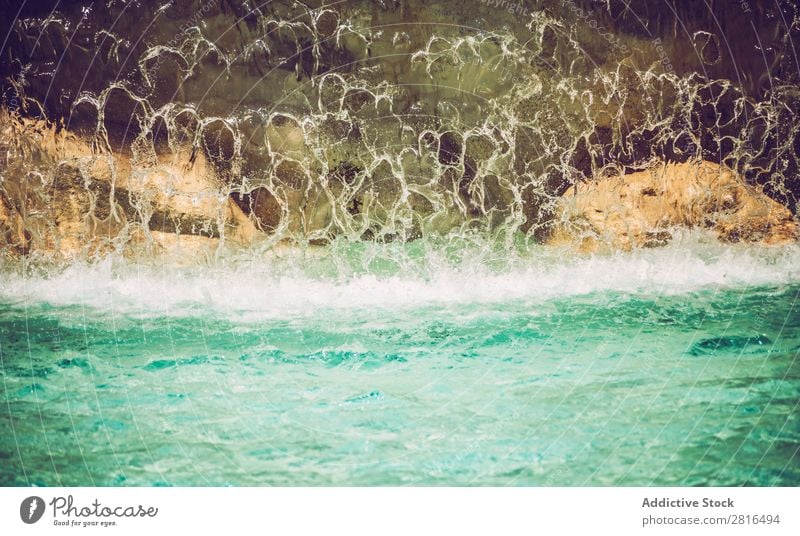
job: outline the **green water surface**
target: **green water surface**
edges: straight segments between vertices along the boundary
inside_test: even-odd
[[[239,320],[201,309],[179,315],[146,317],[65,305],[0,303],[0,485],[799,485],[800,481],[800,285],[707,290],[664,296],[606,291],[534,302],[523,300],[489,304],[458,303],[397,309],[375,307],[323,308],[286,318]]]

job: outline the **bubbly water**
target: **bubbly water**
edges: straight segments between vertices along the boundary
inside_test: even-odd
[[[0,485],[797,485],[800,481],[800,250],[717,245],[688,235],[669,248],[606,256],[582,256],[521,243],[515,254],[468,246],[447,250],[408,245],[338,244],[322,249],[183,269],[115,263],[73,266],[53,277],[23,273],[3,279],[0,296],[0,333],[3,383],[0,410]]]
[[[722,244],[702,234],[679,234],[664,249],[589,256],[543,244],[559,218],[558,201],[574,185],[646,168],[655,162],[699,159],[722,163],[797,215],[800,189],[800,9],[796,1],[655,2],[648,0],[552,0],[508,2],[481,0],[70,1],[11,2],[0,36],[0,485],[463,485],[799,485],[800,450],[800,249]],[[172,263],[146,252],[154,231],[200,235],[210,258]],[[253,228],[255,239],[236,245],[222,207],[234,207]],[[208,173],[181,202],[165,203],[191,171]],[[54,141],[69,132],[63,153]]]

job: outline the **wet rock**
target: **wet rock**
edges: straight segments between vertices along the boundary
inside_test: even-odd
[[[26,235],[22,217],[4,197],[0,194],[0,249],[10,248],[11,252],[18,254],[26,252],[28,243],[30,237]]]
[[[800,238],[800,228],[788,209],[748,184],[735,172],[724,166],[705,161],[683,163],[661,163],[643,171],[605,178],[593,182],[577,184],[559,199],[555,229],[550,239],[550,243],[573,243],[586,251],[604,247],[627,250],[636,247],[656,247],[668,243],[671,238],[670,230],[677,227],[708,229],[724,242],[748,242],[772,245],[792,243]]]
[[[133,231],[123,250],[123,254],[126,258],[140,262],[155,262],[172,266],[188,266],[206,262],[215,258],[222,245],[219,238],[196,235],[180,234],[138,229]]]
[[[246,193],[233,193],[232,197],[237,204],[246,214],[250,214],[259,230],[271,234],[277,230],[284,216],[283,212],[283,208],[277,197],[267,188],[263,187],[258,187]]]
[[[67,257],[109,252],[131,239],[137,229],[144,227],[154,231],[227,239],[230,243],[249,244],[260,237],[260,233],[251,221],[229,197],[202,154],[185,149],[146,160],[94,147],[88,142],[42,121],[20,120],[3,113],[0,132],[0,151],[8,165],[3,167],[0,185],[0,231],[5,251],[25,253],[31,250]]]

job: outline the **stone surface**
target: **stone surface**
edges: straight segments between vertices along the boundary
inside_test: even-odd
[[[788,209],[744,182],[740,176],[724,166],[704,161],[682,163],[660,163],[642,171],[579,184],[565,193],[559,203],[555,228],[549,243],[575,243],[581,249],[590,251],[605,247],[627,250],[636,247],[654,247],[666,244],[671,238],[671,231],[678,227],[708,229],[724,242],[748,242],[766,244],[784,244],[796,241],[800,235],[797,224]]]
[[[151,230],[147,232],[140,229],[132,234],[123,251],[125,257],[140,262],[150,262],[175,266],[188,266],[207,262],[215,258],[221,246],[220,239],[206,236],[170,233]]]
[[[186,148],[144,162],[127,154],[94,148],[90,143],[42,121],[20,120],[3,113],[0,123],[0,150],[5,162],[0,180],[0,245],[12,252],[40,251],[69,257],[110,251],[133,236],[138,228],[144,226],[155,232],[225,239],[229,244],[250,245],[262,236],[252,222],[232,200],[201,152],[192,153]]]

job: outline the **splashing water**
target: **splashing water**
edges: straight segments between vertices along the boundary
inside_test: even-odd
[[[445,259],[412,247],[403,252],[410,264],[400,267],[358,248],[311,260],[259,259],[239,270],[223,264],[191,272],[144,266],[75,265],[56,277],[15,277],[0,288],[4,413],[1,451],[5,457],[0,482],[25,485],[320,485],[451,484],[510,485],[797,485],[800,329],[798,248],[771,250],[714,245],[692,236],[669,248],[605,257],[505,257],[492,269],[473,252],[462,259]]]
[[[489,2],[403,0],[366,2],[200,0],[188,2],[22,2],[2,34],[0,144],[0,485],[456,485],[797,485],[800,481],[800,337],[800,248],[719,243],[700,230],[676,231],[666,248],[591,255],[544,244],[557,217],[556,200],[577,183],[644,168],[654,160],[722,162],[797,214],[800,142],[800,67],[797,63],[799,11],[791,0],[764,7],[738,2],[653,6],[643,2],[519,2],[511,12]],[[168,259],[147,248],[179,236],[187,244]]]
[[[267,6],[199,0],[178,5],[143,2],[134,18],[127,4],[52,6],[25,3],[9,33],[1,67],[8,77],[3,86],[7,108],[28,116],[49,118],[89,141],[98,156],[116,155],[99,186],[97,174],[67,158],[39,161],[33,148],[24,150],[6,140],[4,150],[16,162],[5,171],[5,184],[26,181],[27,202],[45,208],[73,184],[92,185],[90,199],[74,197],[84,219],[98,221],[92,232],[112,250],[136,228],[224,237],[223,226],[207,213],[205,225],[187,217],[163,217],[153,196],[141,195],[118,178],[130,169],[149,169],[169,155],[188,168],[204,157],[213,169],[216,195],[231,198],[256,227],[275,241],[323,243],[335,239],[394,241],[483,233],[512,240],[519,231],[541,239],[551,227],[554,201],[574,183],[644,166],[654,159],[685,161],[693,157],[725,163],[796,212],[800,65],[795,65],[799,14],[793,1],[746,9],[738,2],[714,12],[680,7],[657,9],[612,1],[599,10],[582,2],[543,2],[519,15],[480,1],[465,13],[460,2],[408,0],[372,3],[270,2]],[[32,248],[65,231],[30,219],[26,228]]]

